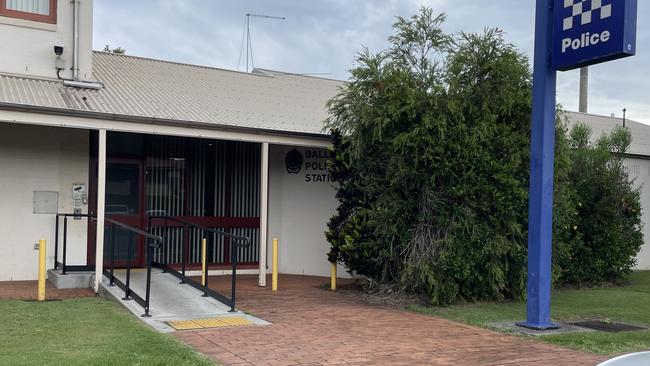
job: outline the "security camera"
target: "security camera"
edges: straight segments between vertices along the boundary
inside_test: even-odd
[[[64,51],[64,46],[62,45],[54,45],[54,53],[58,56],[62,55]]]

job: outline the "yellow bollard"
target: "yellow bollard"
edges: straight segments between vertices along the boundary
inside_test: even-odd
[[[38,301],[45,301],[46,279],[46,240],[42,239],[39,242],[39,257],[38,280]]]
[[[203,286],[205,286],[206,280],[206,276],[207,256],[207,242],[206,238],[203,238],[202,241],[202,282],[201,282]]]
[[[277,291],[278,287],[278,242],[277,238],[273,238],[273,247],[272,260],[273,264],[272,273],[272,291]]]
[[[332,291],[336,291],[337,273],[337,263],[331,263],[331,289]]]

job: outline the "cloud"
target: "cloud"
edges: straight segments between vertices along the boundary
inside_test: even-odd
[[[178,0],[94,0],[94,49],[101,49],[106,44],[125,47],[128,54],[230,69],[237,69],[244,27],[244,17],[247,12],[283,16],[287,19],[283,21],[258,18],[252,18],[250,27],[255,66],[300,73],[325,73],[328,77],[346,79],[357,52],[365,45],[372,51],[379,51],[387,47],[386,41],[396,16],[407,17],[417,12],[420,6],[429,6],[436,12],[447,12],[448,18],[445,28],[448,32],[480,32],[487,27],[498,27],[505,31],[507,40],[532,57],[534,38],[534,2],[517,0],[486,1],[482,0],[329,0],[309,1],[287,0],[242,0],[238,1]],[[646,71],[650,62],[650,1],[639,1],[639,13],[638,56],[590,68],[590,112],[607,115],[611,113],[621,114],[624,107],[628,109],[628,117],[650,124],[650,98],[646,92],[650,87],[650,74]],[[558,101],[571,110],[577,110],[579,77],[576,71],[558,74]],[[239,69],[245,69],[243,60]]]

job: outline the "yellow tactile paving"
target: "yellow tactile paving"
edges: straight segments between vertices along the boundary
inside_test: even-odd
[[[220,317],[218,318],[196,319],[172,321],[168,321],[167,324],[177,330],[187,330],[211,328],[234,326],[252,325],[253,323],[249,320],[239,317]]]
[[[223,317],[218,319],[230,326],[232,326],[251,325],[253,323],[247,319],[239,317]]]

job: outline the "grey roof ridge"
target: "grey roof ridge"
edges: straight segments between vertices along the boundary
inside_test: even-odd
[[[306,74],[295,73],[278,70],[263,68],[255,67],[252,72],[255,73],[256,70],[262,72],[256,74],[263,75],[273,76],[274,73],[277,74],[300,77],[316,79],[325,81],[329,81],[339,83],[347,83],[348,85],[349,81],[338,79],[332,78],[328,78],[317,76]]]
[[[181,62],[159,59],[148,57],[131,55],[129,54],[119,54],[117,53],[93,50],[93,54],[100,54],[113,56],[117,57],[121,57],[137,59],[141,60],[157,62],[182,66],[198,68],[210,70],[227,72],[254,77],[268,77],[273,78],[273,76],[271,75],[258,74],[235,70],[210,66],[200,65]]]

